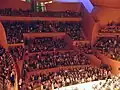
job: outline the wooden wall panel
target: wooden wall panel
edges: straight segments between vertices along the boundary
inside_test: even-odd
[[[24,10],[30,9],[31,7],[30,3],[21,1],[22,0],[0,0],[0,8],[8,8],[19,9],[20,8]]]
[[[7,40],[5,31],[3,26],[1,22],[0,23],[0,43],[3,47],[7,49]]]
[[[64,11],[69,10],[73,11],[78,12],[81,10],[81,4],[79,3],[66,3],[56,2],[52,2],[54,3],[46,4],[46,7],[47,11]]]
[[[82,6],[82,12],[83,16],[82,14],[83,21],[83,25],[84,33],[87,39],[90,41],[92,40],[92,34],[95,22],[93,19],[93,18],[84,6],[83,4]]]

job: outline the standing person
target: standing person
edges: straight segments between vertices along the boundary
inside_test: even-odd
[[[10,75],[10,79],[12,86],[14,86],[15,80],[15,73],[13,69]]]

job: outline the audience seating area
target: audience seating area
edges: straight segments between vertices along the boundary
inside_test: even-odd
[[[93,53],[92,48],[90,44],[91,43],[85,43],[77,42],[75,45],[75,46],[79,51],[80,49],[80,53],[81,52],[89,54],[92,54]]]
[[[102,33],[120,33],[120,22],[118,23],[119,22],[114,22],[113,20],[113,22],[106,24],[108,25],[102,26],[102,27],[100,31]]]
[[[67,44],[64,39],[60,38],[48,37],[34,37],[36,38],[29,39],[25,39],[25,43],[26,47],[29,51],[31,53],[35,52],[50,51],[60,50],[64,50],[67,45]]]
[[[0,50],[1,52],[2,50],[0,57],[0,77],[1,77],[3,81],[3,85],[6,85],[10,80],[12,86],[14,86],[15,80],[15,66],[14,61],[11,54],[7,51],[4,50],[4,53],[3,50],[5,48],[1,47]],[[6,86],[4,86],[4,87],[5,87]]]
[[[85,56],[82,54],[78,54],[78,52],[73,51],[67,52],[67,51],[65,52],[44,52],[44,53],[42,52],[39,54],[30,55],[28,59],[29,60],[25,60],[23,66],[23,74],[25,77],[27,71],[28,72],[36,70],[39,70],[51,68],[54,68],[62,66],[66,66],[79,65],[88,65],[90,64],[90,60]]]
[[[23,55],[24,57],[25,50],[23,46],[11,46],[9,47],[8,48],[8,49],[12,56],[15,61],[19,60],[23,60]]]
[[[119,48],[120,44],[120,38],[116,37],[102,37],[96,42],[95,46],[101,53],[106,55],[112,59],[120,61],[120,52],[119,54],[120,50]]]
[[[42,90],[49,90],[62,87],[76,84],[81,83],[89,82],[92,81],[103,80],[107,78],[109,78],[110,80],[111,76],[111,72],[107,70],[98,68],[96,67],[91,66],[87,65],[89,66],[85,66],[74,68],[62,69],[56,72],[48,72],[44,73],[34,74],[30,76],[29,81],[31,83],[27,84],[29,83],[23,83],[24,81],[22,83],[20,87],[21,87],[21,90],[27,88],[29,90],[33,89],[34,87],[34,86],[38,85],[42,86],[40,87],[44,89]],[[23,86],[28,86],[26,87]]]
[[[21,9],[17,10],[9,8],[5,8],[7,9],[0,9],[0,15],[3,16],[18,16],[31,17],[81,17],[81,13],[80,12],[76,12],[68,10],[64,12],[60,11],[62,12],[33,12],[30,10],[23,10]]]
[[[34,33],[37,32],[35,33],[47,32],[45,33],[50,32],[64,32],[70,36],[73,40],[83,40],[84,38],[84,37],[81,24],[80,22],[68,22],[52,21],[32,21],[28,22],[16,21],[6,21],[2,23],[4,24],[3,25],[5,29],[7,37],[7,40],[9,44],[22,43],[24,42],[23,33]]]

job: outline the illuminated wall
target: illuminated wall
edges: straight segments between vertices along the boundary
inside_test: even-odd
[[[93,6],[89,0],[57,0],[55,1],[62,2],[82,2],[88,11],[91,12],[94,7]]]

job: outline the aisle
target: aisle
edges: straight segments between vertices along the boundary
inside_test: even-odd
[[[15,83],[14,90],[18,90],[18,82],[16,81],[18,81],[17,77],[17,73],[16,75],[16,78]]]
[[[11,87],[11,83],[7,83],[9,84],[7,86],[8,90],[18,90],[18,84],[17,80],[17,76],[16,74],[15,82],[15,86],[13,87]]]

